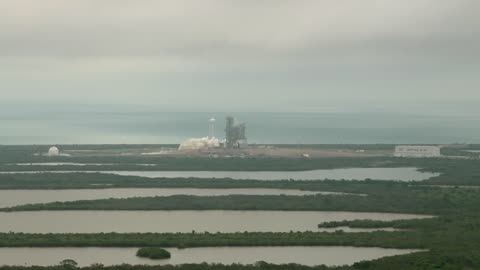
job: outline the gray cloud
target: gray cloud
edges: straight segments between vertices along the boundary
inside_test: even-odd
[[[476,0],[421,0],[409,1],[387,0],[342,1],[324,0],[266,0],[260,1],[206,0],[202,1],[184,0],[155,1],[113,0],[98,1],[94,0],[71,1],[55,0],[6,0],[0,2],[0,76],[4,97],[44,99],[65,99],[73,95],[88,102],[88,94],[94,93],[105,100],[115,92],[114,101],[127,102],[161,101],[167,96],[174,102],[196,94],[195,99],[204,100],[204,95],[196,92],[208,92],[221,100],[242,89],[250,90],[257,95],[283,105],[292,100],[299,104],[326,99],[427,99],[433,95],[439,99],[460,98],[452,95],[452,91],[465,95],[465,99],[480,98],[478,88],[480,84],[473,71],[480,69],[480,3]],[[140,95],[127,93],[133,86]],[[278,92],[282,92],[285,96],[279,98]]]
[[[466,41],[478,41],[480,32],[479,3],[474,0],[459,0],[377,1],[373,0],[361,1],[192,1],[185,0],[175,1],[71,1],[49,0],[40,2],[33,0],[18,0],[0,2],[0,27],[1,53],[9,55],[60,56],[159,56],[174,54],[192,56],[245,51],[250,52],[281,54],[306,50],[331,50],[335,48],[371,48],[375,46],[421,48],[442,47]]]

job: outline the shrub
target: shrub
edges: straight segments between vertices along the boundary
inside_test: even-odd
[[[161,248],[155,247],[149,247],[145,248],[140,248],[137,252],[136,256],[144,258],[155,259],[167,259],[171,258],[171,253],[166,250]]]

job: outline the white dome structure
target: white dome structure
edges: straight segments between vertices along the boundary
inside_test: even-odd
[[[54,146],[53,145],[50,149],[49,147],[48,154],[46,155],[51,156],[59,156],[60,154],[60,152],[58,148]]]

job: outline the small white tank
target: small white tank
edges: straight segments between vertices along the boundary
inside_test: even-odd
[[[60,153],[59,149],[57,147],[53,146],[50,148],[49,148],[48,152],[48,156],[58,156]]]

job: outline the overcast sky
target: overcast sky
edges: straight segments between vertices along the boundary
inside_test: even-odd
[[[44,104],[101,104],[157,107],[164,110],[320,111],[327,106],[351,108],[352,104],[363,108],[380,104],[400,108],[406,103],[424,104],[426,110],[444,103],[480,102],[480,0],[291,0],[217,0],[101,0],[0,0],[0,105],[22,102]]]

